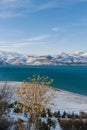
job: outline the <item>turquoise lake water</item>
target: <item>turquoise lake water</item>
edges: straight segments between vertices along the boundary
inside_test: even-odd
[[[50,78],[54,79],[54,83],[52,85],[53,87],[61,89],[66,90],[77,93],[85,95],[87,95],[87,66],[16,66],[7,65],[3,66],[0,66],[0,81],[19,81],[28,80],[26,79],[34,74],[40,74],[42,76],[48,76]]]

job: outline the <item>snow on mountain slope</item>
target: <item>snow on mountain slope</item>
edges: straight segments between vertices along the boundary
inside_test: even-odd
[[[81,56],[86,57],[87,57],[87,52],[86,52],[81,55]]]
[[[78,51],[73,52],[66,54],[68,53],[63,53],[53,56],[49,55],[43,56],[33,56],[25,55],[17,53],[8,52],[0,51],[0,63],[1,65],[6,64],[12,64],[16,65],[14,64],[21,65],[19,64],[26,65],[55,65],[66,64],[64,65],[69,64],[87,64],[87,52],[76,52]]]

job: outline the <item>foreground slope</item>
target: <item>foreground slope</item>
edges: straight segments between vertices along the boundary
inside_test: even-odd
[[[55,95],[47,105],[47,107],[51,109],[53,112],[56,111],[60,110],[61,111],[73,112],[77,112],[78,113],[82,111],[87,112],[87,96],[82,95],[66,91],[60,90],[53,88],[53,90],[56,90]],[[21,82],[9,82],[7,83],[8,87],[9,87],[14,91],[15,88],[20,86],[21,84]],[[12,98],[11,97],[11,102],[13,102],[17,100],[17,98],[14,94]],[[4,84],[4,82],[0,82],[0,89]]]

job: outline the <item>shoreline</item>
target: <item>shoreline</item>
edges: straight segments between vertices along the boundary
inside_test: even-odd
[[[87,96],[78,94],[76,93],[71,92],[64,90],[59,89],[51,87],[53,90],[57,90],[55,92],[55,97],[52,98],[47,105],[47,107],[51,109],[53,112],[58,111],[58,110],[62,112],[64,111],[69,112],[73,112],[78,113],[82,111],[85,112],[87,112]],[[8,81],[7,84],[12,89],[17,87],[20,86],[21,82]],[[4,81],[0,81],[0,87],[4,85],[3,84],[6,82]]]
[[[82,96],[83,98],[83,96],[86,97],[87,97],[87,95],[81,94],[74,92],[69,91],[57,88],[51,87],[55,90],[64,92],[69,93],[72,95]]]
[[[85,95],[73,92],[61,89],[50,86],[48,87],[51,88],[59,92],[59,91],[62,92],[68,93],[72,95],[75,95],[85,97],[87,98],[87,96]],[[4,85],[2,84],[7,83],[7,85],[11,85],[11,87],[14,87],[14,85],[17,85],[17,87],[23,82],[15,81],[0,81],[0,86],[1,84]]]
[[[82,94],[74,92],[73,92],[66,90],[65,90],[58,88],[50,86],[49,87],[57,91],[60,91],[69,93],[73,95],[82,96],[87,97],[87,95]],[[6,83],[12,85],[12,86],[17,85],[17,86],[21,84],[23,82],[17,81],[0,81],[0,84],[2,84]]]

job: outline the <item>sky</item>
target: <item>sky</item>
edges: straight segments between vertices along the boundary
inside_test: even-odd
[[[62,52],[66,52],[66,53],[74,51],[87,51],[87,0],[0,0],[0,50],[2,51],[6,51],[22,53],[32,55],[54,55]]]

